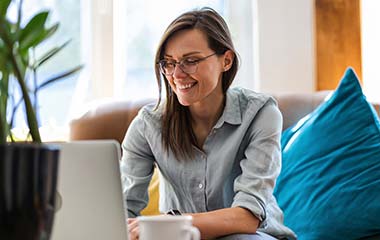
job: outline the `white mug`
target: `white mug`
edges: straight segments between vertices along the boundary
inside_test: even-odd
[[[198,229],[192,225],[192,216],[182,216],[160,215],[157,216],[140,216],[137,218],[139,227],[139,240],[200,240],[200,233]]]

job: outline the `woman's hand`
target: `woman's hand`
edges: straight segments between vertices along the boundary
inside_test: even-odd
[[[139,239],[139,235],[138,220],[135,218],[128,218],[127,220],[128,226],[128,230],[129,240],[137,240]]]

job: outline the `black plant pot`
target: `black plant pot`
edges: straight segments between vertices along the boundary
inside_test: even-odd
[[[0,144],[0,239],[13,240],[49,240],[52,229],[54,216],[59,154],[59,147],[50,145],[26,143],[11,143],[7,144]]]

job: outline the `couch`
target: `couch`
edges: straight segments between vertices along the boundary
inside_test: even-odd
[[[126,101],[110,102],[99,105],[89,110],[81,116],[70,121],[70,140],[108,139],[115,139],[121,143],[128,128],[130,123],[137,114],[141,107],[149,103],[155,102],[154,98],[145,100],[135,101]],[[303,93],[272,94],[278,102],[279,108],[283,116],[283,128],[284,130],[315,109],[325,98],[332,91],[320,91],[311,94]],[[378,113],[379,111],[379,104],[373,104]]]
[[[121,143],[129,125],[138,112],[140,108],[146,104],[155,101],[150,99],[139,101],[122,101],[102,104],[90,110],[78,118],[70,121],[70,140],[106,139],[115,139]],[[277,101],[280,110],[283,116],[283,130],[294,124],[302,118],[314,110],[332,91],[320,91],[312,93],[298,93],[272,94]],[[158,180],[156,172],[149,189],[150,201],[147,207],[142,213],[144,215],[158,214]],[[380,105],[372,103],[378,115],[380,112]]]

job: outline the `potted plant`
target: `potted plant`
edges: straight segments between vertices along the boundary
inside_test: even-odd
[[[47,19],[50,11],[43,11],[35,14],[24,26],[21,22],[22,18],[22,0],[18,0],[18,11],[17,22],[12,22],[7,16],[12,0],[0,0],[0,6],[0,239],[30,239],[34,240],[49,239],[53,221],[57,179],[59,151],[58,147],[43,143],[40,135],[37,114],[37,95],[40,90],[59,80],[63,79],[79,71],[82,65],[55,75],[39,84],[36,78],[37,69],[63,49],[68,42],[49,50],[41,56],[35,59],[33,51],[57,31],[59,23],[47,28]],[[11,131],[16,109],[24,104],[26,122],[29,128],[29,137],[21,143],[17,142]],[[18,86],[22,96],[19,100],[14,91],[9,90],[11,85]]]

